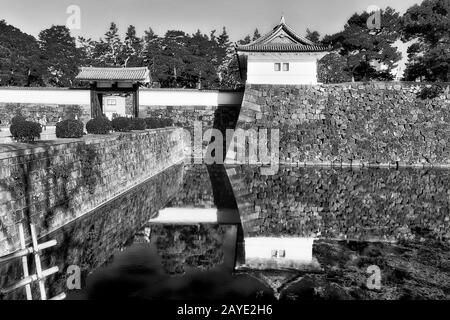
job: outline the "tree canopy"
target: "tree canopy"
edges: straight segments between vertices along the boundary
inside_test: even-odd
[[[0,85],[18,86],[41,85],[42,81],[41,76],[44,71],[40,62],[41,52],[37,40],[32,36],[24,33],[12,26],[7,24],[4,20],[0,20]]]
[[[417,79],[431,81],[450,81],[450,1],[446,0],[425,0],[419,5],[415,5],[408,9],[402,18],[402,35],[405,40],[416,40],[408,49],[408,61],[405,72],[405,79],[413,81]]]
[[[366,25],[370,15],[367,11],[360,14],[355,13],[346,23],[344,30],[333,35],[324,37],[323,43],[332,45],[335,51],[346,59],[346,67],[343,69],[350,74],[353,79],[357,81],[374,79],[381,80],[391,80],[393,77],[391,72],[396,67],[396,63],[401,59],[401,54],[393,44],[400,37],[398,31],[400,20],[398,12],[389,7],[381,11],[380,29],[369,29]]]
[[[122,32],[113,21],[102,38],[96,39],[80,37],[76,40],[65,26],[53,26],[40,32],[37,39],[0,20],[0,86],[70,86],[80,66],[113,67],[138,67],[145,66],[150,69],[154,86],[189,88],[238,88],[243,85],[239,73],[239,66],[234,46],[224,26],[220,32],[213,30],[206,34],[199,30],[192,35],[180,30],[168,30],[164,35],[157,35],[150,27],[142,35],[138,35],[133,24]],[[425,0],[420,4],[410,7],[402,17],[390,6],[380,11],[380,25],[370,29],[367,22],[373,13],[354,13],[340,32],[322,37],[319,32],[307,29],[304,37],[314,42],[332,46],[332,52],[319,61],[318,70],[319,80],[328,83],[349,81],[392,80],[394,71],[402,55],[395,46],[397,40],[412,41],[406,53],[408,60],[404,76],[405,80],[418,81],[450,81],[450,0]],[[257,28],[235,43],[242,45],[250,43],[262,36]]]

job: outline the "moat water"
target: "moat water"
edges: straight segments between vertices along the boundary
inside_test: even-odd
[[[173,197],[143,225],[130,232],[105,218],[104,212],[94,213],[64,230],[56,239],[62,239],[58,248],[48,252],[44,263],[60,266],[61,273],[46,280],[52,295],[65,291],[68,299],[100,299],[119,298],[142,299],[240,299],[244,300],[359,299],[450,299],[450,171],[436,169],[369,169],[282,167],[275,176],[262,176],[258,167],[240,166],[231,167],[194,165],[179,165],[170,173],[180,175],[180,183]],[[81,290],[67,290],[68,265],[78,265],[81,270]],[[135,206],[130,211],[139,210],[139,202],[149,195],[132,191],[123,198]],[[112,228],[113,232],[101,233]]]

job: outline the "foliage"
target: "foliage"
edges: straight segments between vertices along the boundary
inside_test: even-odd
[[[78,72],[79,65],[80,67],[82,55],[80,49],[76,48],[75,38],[70,35],[70,30],[64,26],[54,26],[40,32],[39,37],[39,44],[41,49],[42,63],[45,68],[45,70],[42,76],[45,85],[52,86],[67,87],[71,86],[74,79]]]
[[[143,58],[141,54],[143,47],[143,40],[136,35],[136,30],[134,26],[130,25],[127,30],[125,37],[124,47],[123,50],[123,54],[125,58],[125,67],[140,67],[143,63]]]
[[[83,136],[83,124],[81,121],[72,119],[68,119],[57,123],[56,126],[56,137],[61,138],[79,138]]]
[[[0,20],[0,86],[36,86],[42,84],[41,75],[43,71],[40,59],[40,51],[39,46],[36,40],[33,36],[24,33],[12,26],[7,24],[4,20]]]
[[[145,130],[146,128],[146,123],[145,119],[139,118],[131,118],[131,122],[130,126],[131,130]]]
[[[117,117],[112,120],[112,126],[114,131],[119,132],[127,132],[131,130],[132,130],[132,120],[131,118],[123,117]]]
[[[325,56],[320,60],[318,62],[318,81],[324,83],[337,83],[348,82],[352,80],[351,74],[345,70],[347,66],[345,57],[335,53],[330,53]]]
[[[305,37],[309,40],[315,43],[318,43],[320,39],[320,33],[316,31],[312,31],[308,28],[306,31],[306,35]]]
[[[390,80],[393,78],[391,71],[396,67],[396,63],[400,60],[401,54],[393,44],[399,37],[399,29],[400,19],[399,14],[393,9],[388,6],[385,10],[381,10],[381,22],[380,29],[368,29],[367,24],[370,14],[366,12],[359,14],[355,13],[347,22],[343,31],[330,36],[323,37],[323,44],[331,44],[346,60],[347,67],[344,69],[351,74],[355,81],[364,81],[373,79],[380,80]]]
[[[260,34],[258,29],[256,28],[253,35],[252,41],[254,41],[260,38],[261,36],[261,34]]]
[[[219,36],[214,29],[206,35],[199,30],[192,35],[180,30],[169,30],[163,35],[158,35],[149,27],[142,36],[137,34],[135,26],[129,25],[123,36],[115,23],[111,23],[109,28],[102,38],[96,39],[78,37],[78,47],[66,26],[53,26],[39,33],[39,40],[0,20],[0,86],[71,86],[79,66],[116,67],[148,67],[151,72],[154,87],[194,88],[211,89],[225,88],[236,89],[243,86],[239,71],[239,65],[234,47],[224,26]],[[393,9],[389,7],[381,11],[381,25],[379,29],[368,29],[367,22],[372,13],[365,12],[352,14],[341,32],[325,36],[321,41],[319,32],[307,29],[305,37],[311,41],[333,46],[335,52],[345,59],[339,59],[335,56],[329,56],[323,60],[322,76],[329,82],[341,82],[350,75],[353,80],[393,80],[392,72],[401,56],[394,44],[400,37],[405,41],[413,41],[408,51],[409,60],[405,72],[405,80],[450,81],[450,2],[446,0],[425,0],[421,4],[410,7],[402,17]],[[256,28],[254,32],[237,41],[240,45],[248,44],[262,36]]]
[[[402,18],[402,32],[404,40],[416,40],[408,49],[408,61],[405,72],[405,79],[411,81],[419,80],[434,81],[450,81],[450,2],[447,0],[425,0],[419,5],[415,5],[408,9]]]
[[[146,126],[147,124],[147,129],[151,129],[168,127],[173,126],[173,120],[169,118],[152,118],[148,117],[150,118],[145,118]]]
[[[35,122],[29,121],[24,121],[16,120],[11,124],[10,129],[11,134],[14,139],[18,141],[25,142],[31,142],[35,140],[40,138],[40,133],[42,132],[42,128],[40,124]]]
[[[14,116],[11,120],[11,125],[12,125],[18,122],[26,121],[26,118],[23,116],[19,114],[19,115]]]
[[[87,132],[91,134],[107,134],[112,130],[112,126],[111,122],[108,118],[104,116],[100,116],[90,120],[87,122],[86,127]]]

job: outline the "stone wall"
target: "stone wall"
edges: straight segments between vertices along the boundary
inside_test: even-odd
[[[196,138],[194,134],[194,124],[197,123],[201,125],[202,131],[202,138],[207,138],[204,134],[210,129],[217,129],[222,132],[222,136],[226,138],[226,129],[235,129],[240,111],[240,105],[202,106],[149,106],[141,105],[140,108],[139,116],[143,118],[149,117],[160,118],[169,118],[173,120],[175,126],[181,127],[190,133],[191,141],[185,140],[187,146],[190,142],[193,151],[193,155],[199,154],[194,150],[195,148],[194,139]],[[223,156],[225,160],[227,147],[225,138],[223,140]],[[203,142],[203,151],[205,151],[207,146],[210,141],[206,139]]]
[[[182,136],[182,129],[170,128],[128,133],[114,134],[103,136],[88,136],[82,139],[65,140],[29,145],[22,144],[4,145],[0,154],[0,255],[13,251],[18,248],[17,223],[35,223],[38,235],[42,236],[62,226],[94,209],[125,191],[184,159]]]
[[[448,88],[439,96],[432,99],[423,99],[418,96],[425,84],[413,83],[359,83],[307,86],[247,85],[237,127],[245,129],[265,129],[278,128],[280,132],[280,161],[285,163],[310,164],[330,164],[375,165],[379,164],[392,165],[450,165],[450,94]]]
[[[29,120],[36,120],[38,116],[41,117],[46,114],[48,121],[48,125],[55,125],[59,118],[63,120],[68,119],[73,119],[76,117],[85,123],[90,119],[90,105],[84,105],[46,104],[16,103],[0,103],[0,116],[1,126],[9,126],[12,118],[19,113],[26,117]]]
[[[140,105],[139,116],[143,118],[149,117],[164,118],[168,118],[172,119],[175,125],[189,130],[193,135],[193,127],[195,122],[198,122],[202,124],[203,131],[213,128],[221,129],[234,128],[236,124],[240,109],[240,105],[207,106],[156,106]]]
[[[450,241],[450,202],[448,196],[448,187],[450,183],[450,171],[445,169],[429,169],[403,168],[399,169],[377,168],[349,168],[281,166],[277,174],[270,176],[262,175],[258,167],[243,165],[226,168],[231,182],[246,236],[303,237],[313,237],[327,239],[374,241],[420,240],[424,236],[435,240]]]

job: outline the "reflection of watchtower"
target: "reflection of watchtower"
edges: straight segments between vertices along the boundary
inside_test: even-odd
[[[150,83],[150,73],[147,67],[131,68],[103,68],[83,67],[80,72],[76,77],[77,80],[90,83],[91,95],[91,117],[94,118],[104,113],[103,106],[103,95],[110,95],[119,94],[127,96],[132,95],[132,113],[134,117],[138,117],[139,113],[139,89],[140,85]]]
[[[315,270],[320,269],[320,265],[313,256],[313,248],[314,238],[284,237],[268,237],[257,236],[253,237],[245,237],[238,250],[239,251],[237,265],[238,269],[247,269],[247,268],[264,270],[267,269],[285,269],[308,270]]]

